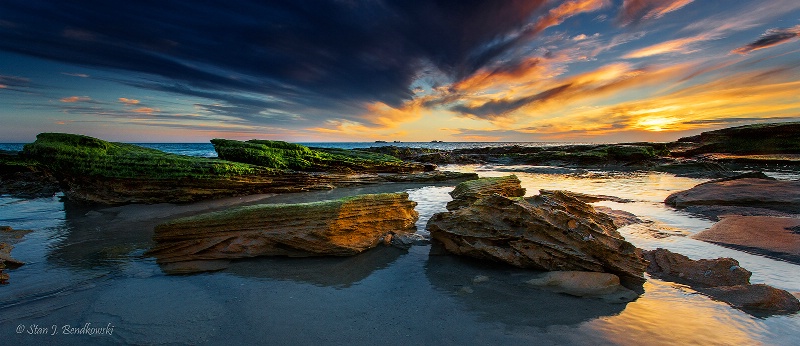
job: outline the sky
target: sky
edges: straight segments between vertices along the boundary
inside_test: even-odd
[[[676,0],[484,0],[365,0],[207,1],[3,0],[0,4],[0,142],[31,142],[39,132],[67,132],[126,142],[205,142],[212,138],[285,140],[299,142],[360,141],[508,141],[609,142],[668,141],[704,131],[752,123],[800,121],[800,0]]]

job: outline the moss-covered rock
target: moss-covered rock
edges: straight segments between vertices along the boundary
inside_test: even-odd
[[[131,144],[109,142],[88,136],[59,133],[40,133],[35,142],[25,145],[22,153],[26,157],[34,159],[58,175],[115,178],[177,179],[182,178],[201,179],[251,175],[271,172],[267,169],[251,165],[228,161],[172,154]]]
[[[422,171],[424,167],[420,164],[406,163],[396,157],[384,154],[364,151],[332,148],[311,148],[297,144],[279,141],[259,140],[240,141],[223,139],[213,139],[211,141],[220,158],[228,160],[277,169],[289,169],[299,171],[310,171],[321,172],[346,171],[381,173],[392,173]]]
[[[247,164],[214,159],[177,155],[130,144],[109,142],[88,136],[58,133],[41,133],[34,143],[25,145],[21,155],[37,162],[59,180],[68,198],[79,201],[109,204],[138,203],[186,202],[219,197],[260,193],[302,191],[319,184],[313,177]]]

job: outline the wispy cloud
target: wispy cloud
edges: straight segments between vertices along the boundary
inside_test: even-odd
[[[118,97],[118,101],[126,105],[136,105],[140,103],[140,100],[135,99],[131,99],[123,97],[119,98]]]
[[[150,115],[154,113],[159,112],[159,109],[154,108],[150,107],[141,107],[133,109],[132,108],[131,112],[136,113],[142,114],[146,114]]]
[[[618,21],[624,25],[635,24],[643,21],[660,18],[671,12],[676,11],[693,2],[693,0],[624,0],[623,5],[618,16]]]
[[[68,96],[70,97],[65,97],[60,99],[59,101],[65,103],[66,103],[87,102],[92,100],[90,97],[86,96]]]
[[[759,39],[744,46],[732,50],[731,53],[740,54],[746,54],[756,50],[764,49],[785,43],[795,38],[800,37],[800,24],[791,28],[776,28],[767,30]]]
[[[651,57],[656,55],[680,53],[681,54],[687,54],[695,52],[698,48],[696,46],[697,43],[710,40],[715,38],[715,36],[707,34],[703,34],[695,36],[677,39],[667,41],[632,51],[624,55],[623,58],[627,59]]]
[[[90,75],[82,73],[72,73],[62,72],[63,75],[71,76],[75,77],[84,78],[89,78],[90,76]]]

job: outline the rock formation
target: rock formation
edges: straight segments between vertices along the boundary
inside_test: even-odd
[[[398,181],[415,182],[458,180],[475,177],[475,173],[423,172],[424,166],[407,164],[395,158],[390,159],[371,153],[329,154],[309,150],[310,154],[285,155],[272,158],[286,164],[297,165],[304,160],[321,155],[326,158],[328,166],[308,166],[313,167],[346,167],[348,171],[335,169],[331,172],[303,172],[222,160],[171,154],[130,144],[109,142],[86,136],[56,133],[42,133],[37,136],[36,142],[26,145],[21,154],[25,159],[32,160],[57,178],[69,199],[78,201],[105,204],[187,202],[224,197],[266,193],[279,193],[326,189],[342,186]],[[419,173],[389,174],[377,174],[384,171],[391,172],[404,172],[419,171]],[[352,172],[360,167],[365,172]],[[284,150],[281,152],[294,152],[297,150]]]
[[[748,284],[752,273],[741,267],[736,259],[726,258],[692,260],[685,256],[662,248],[654,250],[642,250],[642,256],[650,262],[646,270],[649,274],[669,280],[687,284],[694,287],[705,287],[728,286]]]
[[[792,123],[773,123],[748,125],[704,132],[697,136],[681,138],[671,146],[681,145],[686,147],[679,151],[673,151],[672,155],[688,156],[709,153],[756,154],[800,153],[800,123],[794,122]]]
[[[671,206],[679,208],[698,205],[754,207],[789,212],[800,212],[800,181],[786,181],[752,178],[715,181],[700,184],[688,190],[673,193],[665,199],[665,203]]]
[[[763,315],[792,313],[800,311],[800,301],[790,293],[764,284],[751,285],[749,281],[751,273],[738,265],[738,261],[727,258],[692,260],[685,256],[660,248],[655,250],[646,250],[642,251],[643,256],[651,262],[647,270],[650,274],[668,281],[672,281],[687,284],[698,291],[713,298],[724,302],[734,307],[755,315]]]
[[[217,155],[222,159],[277,169],[289,169],[298,171],[321,172],[403,173],[425,171],[424,165],[417,163],[407,162],[390,155],[357,150],[350,150],[335,148],[310,148],[302,145],[280,141],[262,140],[241,141],[221,139],[212,139]]]
[[[241,207],[174,220],[157,226],[154,233],[155,246],[149,253],[168,271],[199,270],[204,268],[195,261],[211,260],[215,270],[225,266],[224,260],[261,256],[281,256],[300,257],[326,255],[339,256],[354,255],[380,244],[388,235],[414,232],[418,215],[414,208],[416,203],[409,200],[405,192],[391,194],[363,195],[338,200],[298,204],[266,204]]]
[[[590,206],[564,192],[553,191],[540,194],[529,199],[504,197],[496,193],[479,199],[471,204],[449,212],[435,214],[428,222],[427,227],[433,240],[437,241],[450,253],[507,263],[518,267],[551,271],[590,271],[617,274],[627,287],[636,287],[644,282],[643,273],[647,263],[636,252],[636,248],[621,237],[610,217],[596,211]]]

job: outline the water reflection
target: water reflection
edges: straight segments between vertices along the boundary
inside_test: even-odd
[[[495,265],[459,257],[444,255],[432,255],[425,266],[425,273],[429,280],[437,289],[455,296],[469,309],[476,312],[482,320],[490,322],[500,322],[509,326],[546,327],[556,325],[574,325],[604,316],[616,315],[625,309],[626,303],[608,303],[598,299],[576,297],[533,288],[524,282],[540,273],[534,271],[518,269],[500,265]]]
[[[648,344],[701,345],[758,345],[764,331],[763,327],[745,314],[732,310],[723,303],[711,301],[705,297],[685,288],[680,289],[663,281],[650,279],[645,285],[645,294],[636,301],[627,305],[624,311],[616,316],[593,321],[588,327],[598,332],[615,344],[624,345],[640,345],[644,340]]]
[[[363,280],[368,277],[374,272],[389,266],[408,251],[383,245],[357,255],[345,257],[318,257],[300,258],[266,257],[234,261],[224,272],[247,278],[266,278],[280,280],[288,280],[300,283],[307,283],[318,286],[328,286],[338,288],[346,288]]]

